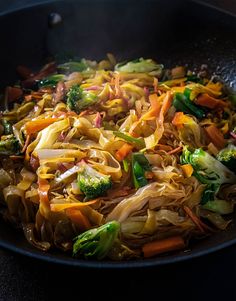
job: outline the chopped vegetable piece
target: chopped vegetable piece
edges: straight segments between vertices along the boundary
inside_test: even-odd
[[[133,153],[132,156],[132,169],[133,179],[134,185],[136,189],[144,186],[148,184],[148,182],[145,176],[145,171],[149,171],[150,170],[150,166],[148,161],[145,156],[141,153]]]
[[[56,86],[58,82],[63,80],[65,78],[64,74],[56,74],[52,75],[43,79],[41,79],[38,83],[39,87],[56,87]]]
[[[219,149],[220,149],[224,148],[226,144],[226,140],[225,140],[223,135],[220,131],[216,126],[212,124],[212,125],[209,126],[205,128],[207,134],[213,144]]]
[[[217,156],[217,159],[232,171],[235,173],[236,173],[236,146],[231,144],[225,148],[220,151]]]
[[[125,72],[151,72],[155,71],[155,75],[160,75],[162,71],[163,67],[163,65],[160,65],[158,64],[154,61],[150,59],[145,59],[141,58],[136,60],[123,64],[125,63],[116,64],[115,68],[116,71]]]
[[[156,255],[168,252],[175,251],[185,248],[185,243],[182,237],[180,236],[173,236],[175,237],[171,237],[161,240],[159,240],[144,244],[142,248],[143,254],[145,258],[152,257]]]
[[[183,164],[185,165],[181,165],[181,167],[183,171],[185,176],[187,177],[191,177],[193,173],[194,169],[193,171],[193,168],[191,164]]]
[[[228,106],[226,102],[222,100],[218,99],[215,98],[205,93],[201,94],[194,100],[194,102],[195,104],[212,109],[219,108],[223,108]]]
[[[120,161],[124,160],[127,156],[132,150],[133,149],[133,145],[131,145],[127,143],[126,143],[124,144],[123,144],[121,148],[116,152],[116,158]]]
[[[115,221],[111,221],[97,228],[91,229],[79,235],[75,238],[75,242],[73,246],[73,256],[75,257],[92,258],[101,259],[105,258],[116,240],[120,229],[120,224]]]
[[[81,191],[85,194],[86,198],[91,199],[104,195],[108,189],[110,189],[112,185],[111,178],[110,176],[106,175],[103,174],[97,171],[84,161],[82,161],[80,165],[82,169],[82,171],[78,173],[78,184]]]
[[[71,220],[74,223],[79,227],[80,231],[85,231],[91,228],[91,225],[88,219],[80,210],[74,208],[70,208],[66,210],[66,214]]]
[[[0,155],[14,155],[19,153],[20,151],[20,146],[18,140],[15,138],[11,138],[4,140],[0,141]]]
[[[135,138],[131,136],[130,136],[118,131],[113,131],[114,135],[128,142],[129,143],[133,144],[141,148],[144,148],[145,147],[145,143],[143,139],[144,138]]]
[[[29,135],[33,134],[42,130],[51,124],[59,120],[58,118],[47,118],[45,119],[39,119],[31,121],[29,121],[25,124],[25,128],[27,135]]]
[[[176,93],[174,97],[173,104],[177,111],[183,112],[187,114],[190,114],[197,117],[198,118],[202,119],[205,115],[205,113],[202,109],[198,107],[182,93]]]
[[[78,85],[73,85],[75,86],[72,86],[67,94],[67,105],[69,108],[69,109],[74,111],[77,113],[79,113],[84,110],[93,105],[97,102],[97,96],[94,94],[88,91],[84,90]]]
[[[233,212],[234,206],[233,202],[223,200],[215,199],[217,200],[209,201],[201,207],[203,208],[217,213],[218,213],[222,215],[227,214],[229,214]]]

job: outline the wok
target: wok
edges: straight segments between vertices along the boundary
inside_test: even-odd
[[[94,59],[102,59],[108,51],[113,53],[118,61],[140,57],[153,58],[167,67],[182,64],[196,68],[203,64],[207,64],[211,72],[220,76],[232,89],[236,89],[236,17],[190,1],[141,0],[117,1],[95,0],[83,1],[52,1],[28,7],[0,15],[0,35],[1,39],[0,56],[1,73],[0,78],[0,88],[12,83],[17,77],[15,69],[19,65],[25,65],[35,69],[39,68],[51,57],[82,57]],[[56,263],[84,267],[122,268],[147,267],[168,264],[190,259],[219,250],[236,243],[236,214],[232,218],[234,221],[228,230],[223,232],[218,232],[206,239],[190,244],[190,251],[182,251],[177,253],[144,260],[126,262],[96,261],[84,261],[71,258],[69,254],[55,252],[44,253],[29,245],[21,232],[14,229],[9,225],[0,220],[0,246],[13,251],[36,258]],[[59,14],[62,22],[55,22],[55,14]]]

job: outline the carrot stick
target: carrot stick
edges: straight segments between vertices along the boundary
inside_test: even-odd
[[[199,95],[195,101],[194,102],[198,105],[200,105],[208,108],[213,109],[217,107],[227,107],[228,105],[227,103],[219,99],[217,99],[205,93],[204,93],[200,95]]]
[[[200,232],[205,233],[205,232],[204,228],[202,224],[203,224],[200,220],[192,211],[189,207],[185,206],[184,205],[184,209],[187,214],[192,220],[197,227],[199,228]]]
[[[30,135],[39,131],[45,128],[55,122],[58,121],[58,118],[48,118],[44,119],[41,119],[30,121],[25,124],[25,129],[27,134]]]
[[[219,149],[225,148],[224,147],[226,143],[226,140],[225,140],[223,135],[218,128],[214,125],[211,125],[205,128],[205,129],[208,136],[213,144]]]
[[[116,158],[120,161],[124,160],[127,155],[131,152],[134,146],[131,145],[127,143],[124,143],[120,149],[116,152]]]
[[[85,231],[92,227],[88,219],[80,210],[74,208],[70,208],[66,210],[66,214],[71,220],[74,223],[78,226],[81,231]]]
[[[165,98],[164,98],[162,106],[160,112],[160,116],[165,116],[165,115],[168,111],[171,106],[173,97],[172,98],[172,94],[168,91],[166,94]]]
[[[57,212],[70,208],[79,208],[91,205],[96,203],[98,199],[94,199],[96,200],[92,200],[87,202],[76,202],[72,203],[58,204],[50,204],[50,207],[51,211],[56,212]]]
[[[180,146],[166,153],[169,155],[177,153],[181,151],[182,150],[182,146]]]
[[[148,243],[144,244],[142,248],[143,254],[145,258],[154,256],[155,255],[171,251],[182,249],[185,247],[185,243],[182,237],[180,236],[173,236],[175,237],[171,237],[161,240],[155,241]]]
[[[181,169],[182,169],[184,174],[187,178],[191,177],[194,170],[193,169],[192,165],[190,164],[183,164],[185,165],[181,165]]]
[[[48,204],[49,202],[48,194],[50,187],[50,186],[49,182],[45,179],[43,179],[39,178],[38,183],[38,190],[40,201],[40,202],[44,204]]]

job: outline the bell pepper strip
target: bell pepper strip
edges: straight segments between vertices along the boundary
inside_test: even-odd
[[[180,93],[176,93],[174,97],[173,104],[177,111],[183,112],[187,114],[190,114],[200,119],[201,119],[205,116],[205,112],[200,108],[195,105],[192,101],[187,98],[185,94]]]
[[[66,210],[66,214],[70,219],[73,223],[77,225],[80,231],[85,231],[91,228],[91,225],[88,219],[80,210],[73,208],[69,208],[67,209]]]
[[[193,120],[190,116],[185,115],[183,112],[176,112],[172,121],[172,124],[178,128],[183,128],[184,124],[190,124],[194,121]]]
[[[172,237],[167,238],[160,240],[154,241],[144,244],[142,247],[143,256],[146,258],[150,257],[167,252],[179,250],[185,248],[185,243],[182,237],[180,236],[174,236]]]
[[[66,209],[73,208],[81,208],[87,206],[89,206],[95,204],[98,200],[99,199],[94,199],[96,200],[93,200],[85,202],[77,202],[61,204],[50,204],[50,207],[51,211],[56,212],[62,211]]]
[[[121,147],[116,153],[115,155],[116,157],[119,161],[123,161],[128,155],[132,150],[134,147],[134,146],[128,143],[124,143]]]
[[[220,99],[217,99],[209,95],[210,94],[202,93],[204,94],[200,94],[194,101],[195,104],[212,109],[219,108],[223,108],[228,106],[228,104],[224,101]]]
[[[30,135],[42,130],[53,123],[59,120],[58,118],[48,118],[44,119],[40,119],[31,121],[29,121],[25,124],[25,128],[27,135]]]
[[[185,165],[181,165],[181,169],[182,169],[185,176],[186,177],[188,178],[192,176],[194,170],[191,164],[183,164]]]
[[[144,148],[145,146],[145,144],[143,138],[135,138],[118,131],[114,131],[113,134],[118,137],[128,142],[129,143],[133,144],[141,148]]]
[[[209,126],[205,128],[205,130],[208,136],[211,141],[218,149],[222,149],[224,148],[226,144],[226,140],[225,140],[223,135],[220,131],[216,126],[212,124],[212,125]]]
[[[145,156],[141,153],[133,153],[132,156],[131,164],[132,166],[132,173],[134,186],[136,189],[144,186],[148,184],[148,182],[146,178],[145,172],[150,170],[150,166],[148,161]]]

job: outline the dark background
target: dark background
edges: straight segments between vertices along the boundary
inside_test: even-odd
[[[65,298],[65,300],[95,300],[99,299],[108,300],[130,299],[131,300],[147,300],[152,298],[154,300],[215,300],[213,301],[223,300],[227,301],[236,300],[236,247],[231,247],[222,251],[186,262],[168,266],[150,269],[122,270],[101,270],[72,268],[55,265],[39,261],[8,252],[0,249],[0,301],[36,300],[53,300]],[[44,1],[28,0],[9,0],[7,1],[0,1],[0,11],[9,10],[33,3]],[[212,4],[217,4],[232,13],[236,13],[236,0],[223,1],[207,0]],[[224,1],[225,5],[221,5]]]

